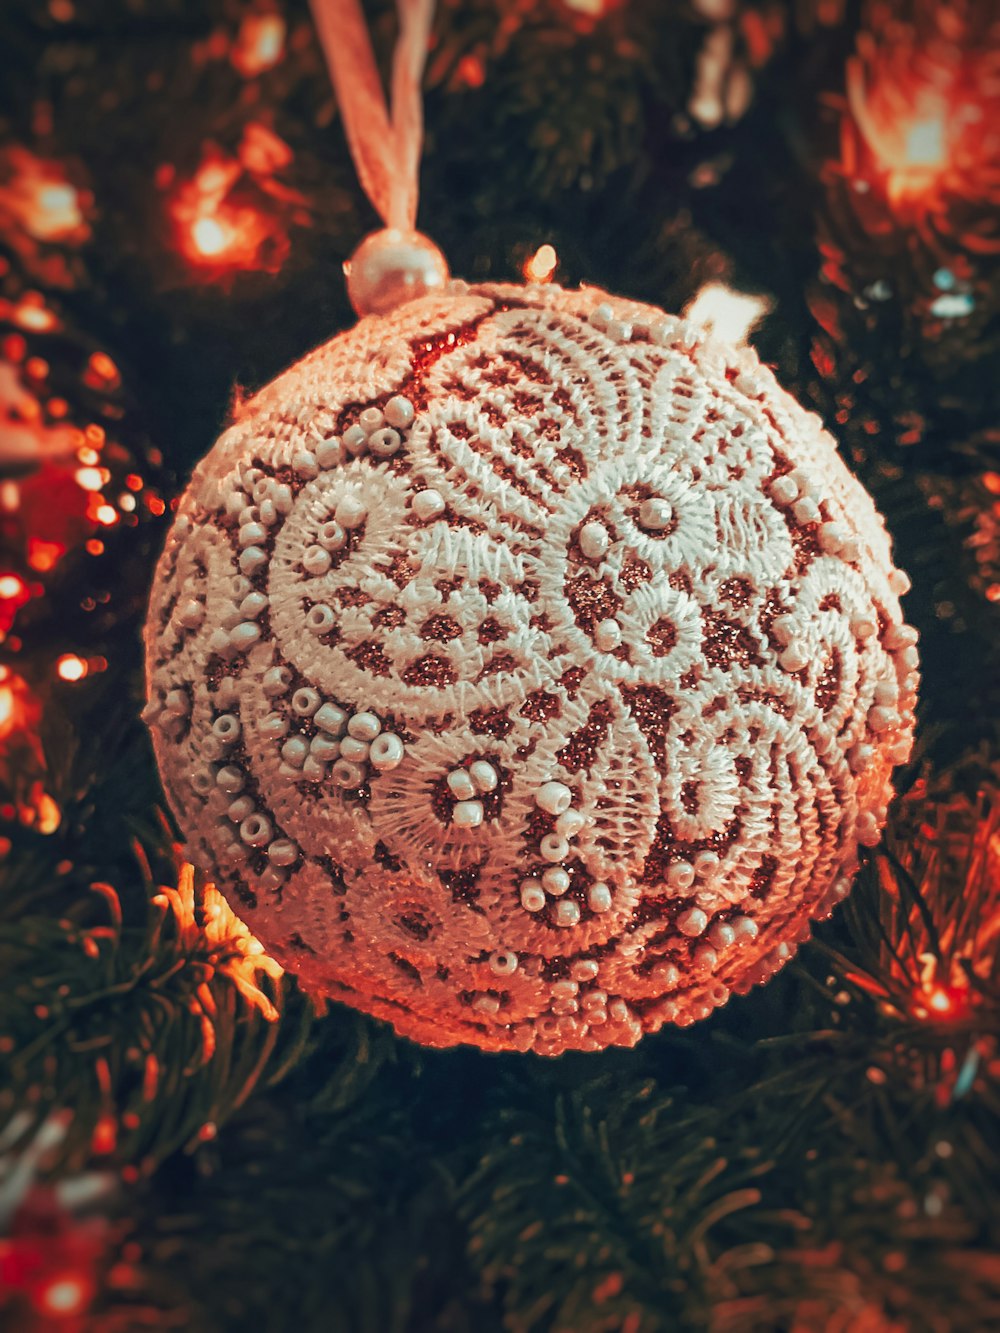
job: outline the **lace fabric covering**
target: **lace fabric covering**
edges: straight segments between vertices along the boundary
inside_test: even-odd
[[[368,318],[302,360],[251,401],[194,473],[157,570],[146,631],[150,722],[166,790],[195,861],[209,870],[255,936],[306,984],[392,1022],[401,1033],[428,1044],[557,1052],[632,1043],[667,1022],[690,1023],[772,973],[848,890],[859,844],[874,844],[887,814],[891,769],[910,753],[917,674],[916,633],[902,623],[899,600],[909,583],[893,566],[883,522],[816,419],[801,409],[750,351],[724,348],[687,323],[594,290],[457,284],[385,318]]]

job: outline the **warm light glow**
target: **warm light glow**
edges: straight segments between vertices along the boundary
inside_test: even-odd
[[[223,225],[217,218],[205,217],[197,220],[192,226],[191,233],[194,244],[199,253],[207,257],[215,257],[223,254],[232,243],[233,238],[231,230]]]
[[[936,987],[927,997],[927,1006],[936,1013],[942,1015],[950,1014],[954,1007],[953,1001],[947,992],[942,987]]]
[[[72,682],[78,681],[87,675],[87,663],[75,654],[65,654],[58,659],[57,666],[57,673],[62,680]]]
[[[745,344],[750,333],[771,307],[771,301],[765,297],[754,296],[736,291],[721,283],[712,282],[704,285],[682,312],[686,318],[708,329],[721,339],[733,345]]]
[[[280,15],[271,13],[249,15],[242,22],[231,53],[232,64],[243,77],[252,78],[271,68],[279,62],[284,52],[286,29],[285,21]]]
[[[48,541],[30,535],[28,542],[28,562],[33,569],[42,573],[50,571],[65,553],[66,548],[60,542]]]
[[[104,483],[105,478],[102,469],[95,467],[80,467],[75,474],[75,480],[82,489],[89,491],[98,491]]]
[[[943,118],[938,117],[917,122],[904,130],[905,138],[903,157],[906,165],[914,167],[939,167],[945,164],[945,134]]]
[[[57,1316],[67,1316],[81,1313],[85,1307],[88,1299],[88,1284],[78,1277],[69,1275],[61,1275],[51,1280],[41,1291],[38,1303],[43,1312]]]
[[[15,702],[13,691],[9,685],[0,685],[0,737],[6,735],[9,729],[9,725],[14,717],[14,706]]]
[[[522,270],[526,281],[530,283],[544,283],[550,281],[558,264],[557,252],[551,244],[545,243],[525,263]]]
[[[25,586],[22,580],[16,575],[9,574],[0,576],[0,598],[7,600],[12,600],[20,596],[25,591]]]
[[[102,504],[95,510],[95,517],[98,522],[105,526],[111,526],[118,520],[118,514],[114,507],[108,504]]]
[[[41,160],[23,148],[13,147],[0,154],[0,216],[7,215],[13,218],[18,227],[34,239],[44,243],[58,243],[83,240],[87,234],[80,192],[65,178],[60,164]]]

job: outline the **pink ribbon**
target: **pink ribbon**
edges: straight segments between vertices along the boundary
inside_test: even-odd
[[[423,128],[421,82],[429,42],[434,0],[396,0],[399,30],[393,58],[390,107],[386,102],[360,0],[311,0],[313,15],[337,97],[349,147],[362,188],[387,227],[413,231],[417,212],[419,163]]]

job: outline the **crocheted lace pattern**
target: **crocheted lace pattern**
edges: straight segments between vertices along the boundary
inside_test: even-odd
[[[893,566],[883,522],[816,419],[801,409],[751,351],[726,349],[684,322],[595,290],[458,285],[385,318],[368,318],[302,360],[246,405],[192,477],[157,571],[147,626],[149,719],[165,787],[190,848],[268,951],[310,985],[387,1020],[418,1041],[548,1053],[630,1043],[666,1022],[689,1023],[773,972],[848,889],[859,845],[876,843],[891,795],[890,771],[910,753],[917,674],[916,634],[900,618],[907,578]]]

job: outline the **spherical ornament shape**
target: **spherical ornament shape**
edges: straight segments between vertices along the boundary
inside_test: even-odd
[[[429,294],[442,291],[450,277],[445,257],[429,238],[420,233],[388,228],[371,234],[364,239],[344,266],[349,299],[355,312],[362,317],[374,314],[386,315],[405,303]],[[388,410],[387,424],[391,427],[397,424],[393,417],[394,403],[384,404]]]
[[[894,568],[883,522],[816,419],[801,409],[748,349],[730,350],[662,312],[592,290],[455,284],[333,338],[250,401],[194,473],[157,570],[146,633],[150,722],[166,790],[194,860],[210,871],[250,929],[305,984],[387,1020],[424,1043],[546,1053],[630,1044],[669,1021],[686,1025],[773,973],[848,890],[860,846],[876,843],[891,795],[890,770],[909,756],[917,679],[915,638],[899,612],[907,578]]]

